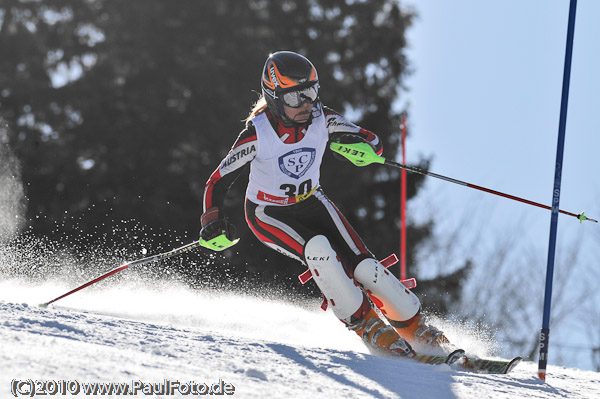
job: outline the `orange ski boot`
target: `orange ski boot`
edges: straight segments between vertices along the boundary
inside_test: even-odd
[[[405,339],[401,337],[393,327],[384,323],[379,317],[375,310],[369,306],[368,312],[355,322],[351,324],[347,324],[348,329],[356,332],[370,348],[397,355],[412,357],[416,355],[412,348]]]
[[[394,326],[399,335],[412,344],[421,344],[428,347],[444,349],[448,350],[453,349],[453,346],[443,332],[431,325],[426,324],[425,319],[420,312],[410,319],[402,322],[399,321],[389,320],[390,324]]]

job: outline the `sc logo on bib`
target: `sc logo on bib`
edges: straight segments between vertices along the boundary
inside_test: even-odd
[[[303,176],[308,170],[315,160],[316,152],[314,148],[303,147],[291,151],[279,157],[279,167],[282,172],[291,177],[297,179]]]

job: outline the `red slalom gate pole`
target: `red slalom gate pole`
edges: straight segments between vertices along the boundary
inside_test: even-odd
[[[406,169],[402,168],[401,171],[401,252],[401,280],[406,280],[406,190],[407,178]],[[401,119],[402,139],[402,163],[406,165],[406,114],[403,114]]]

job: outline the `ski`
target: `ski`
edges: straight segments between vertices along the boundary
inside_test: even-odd
[[[418,353],[410,359],[424,364],[435,365],[447,364],[458,370],[480,373],[491,374],[509,374],[521,361],[522,357],[516,357],[510,360],[499,360],[485,359],[467,356],[463,349],[458,349],[447,355],[435,355]]]
[[[521,361],[523,357],[516,357],[510,360],[497,360],[476,358],[472,358],[465,355],[454,364],[468,371],[472,371],[481,373],[496,374],[509,374]]]
[[[421,363],[433,365],[447,364],[452,365],[461,360],[464,356],[465,351],[461,349],[458,349],[447,355],[434,355],[417,353],[415,356],[410,358],[410,359]]]

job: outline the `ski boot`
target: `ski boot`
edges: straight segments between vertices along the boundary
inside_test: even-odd
[[[357,333],[363,340],[369,348],[382,351],[385,353],[409,357],[414,357],[416,354],[406,340],[400,336],[396,330],[391,326],[386,324],[379,317],[373,308],[369,307],[368,312],[352,324],[347,324],[347,328]]]
[[[454,349],[454,345],[452,345],[444,333],[435,327],[426,323],[425,318],[419,311],[417,315],[406,321],[401,322],[399,321],[389,320],[390,324],[394,327],[398,334],[409,342],[414,345],[424,345],[425,347],[438,348],[446,351]]]

